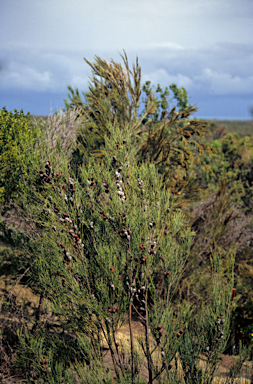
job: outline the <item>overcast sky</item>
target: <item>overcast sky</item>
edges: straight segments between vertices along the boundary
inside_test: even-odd
[[[35,114],[49,114],[51,110],[64,106],[63,98],[67,98],[67,85],[78,87],[80,91],[86,91],[90,69],[83,59],[84,57],[92,61],[95,55],[107,60],[111,58],[120,61],[120,54],[125,50],[131,64],[137,55],[142,71],[142,81],[150,80],[154,85],[160,84],[164,87],[174,83],[186,89],[192,104],[199,106],[198,117],[211,118],[244,119],[252,118],[250,110],[253,106],[253,0],[57,0],[0,0],[0,108],[6,106],[8,110],[19,109]]]

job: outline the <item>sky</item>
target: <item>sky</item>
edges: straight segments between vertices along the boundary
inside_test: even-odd
[[[149,79],[155,87],[158,83],[164,88],[175,82],[177,86],[185,88],[190,98],[190,103],[198,107],[195,117],[211,119],[252,119],[253,97],[253,0],[56,0],[0,0],[0,108],[6,106],[7,110],[21,109],[32,114],[47,115],[64,106],[63,99],[67,99],[68,85],[86,92],[91,71],[84,58],[93,62],[95,55],[107,60],[121,61],[120,55],[125,50],[131,65],[137,57],[142,70],[142,83]]]

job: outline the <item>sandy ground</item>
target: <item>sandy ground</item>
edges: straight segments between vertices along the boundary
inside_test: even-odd
[[[27,314],[33,314],[39,303],[39,298],[32,293],[27,287],[21,284],[16,284],[9,278],[5,276],[0,276],[0,292],[1,304],[5,296],[11,294],[15,299],[15,305],[20,306],[23,302],[27,303]],[[221,364],[215,380],[215,384],[221,384],[227,382],[227,376],[230,368],[237,357],[222,355]],[[251,384],[250,377],[253,373],[252,368],[252,362],[245,362],[240,377],[233,382],[236,384]],[[7,368],[2,374],[0,366],[0,382],[8,384],[21,383],[27,382],[24,380],[22,381],[21,377],[17,375],[13,375]],[[128,325],[123,325],[117,333],[117,340],[122,345],[129,345],[130,338]],[[0,330],[4,324],[13,324],[21,320],[18,318],[15,313],[11,313],[6,317],[6,313],[0,312]],[[144,326],[138,321],[133,321],[133,330],[134,338],[144,337]],[[112,362],[109,350],[105,349],[104,364],[112,370]],[[148,372],[146,364],[144,363],[141,370],[143,377],[148,378]],[[204,368],[206,363],[202,359],[199,364]],[[48,314],[44,315],[48,317]],[[125,350],[127,351],[127,346]]]

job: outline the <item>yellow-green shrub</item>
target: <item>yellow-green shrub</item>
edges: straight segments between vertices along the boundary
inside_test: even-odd
[[[37,164],[38,156],[34,146],[36,137],[38,136],[39,130],[32,125],[29,113],[25,115],[22,110],[19,112],[15,110],[9,113],[5,107],[0,110],[0,191],[0,202],[2,203],[8,201],[18,195],[18,192],[22,191],[29,179],[29,174],[32,174],[31,169]]]

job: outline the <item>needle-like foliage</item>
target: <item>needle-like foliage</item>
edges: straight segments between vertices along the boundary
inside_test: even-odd
[[[77,140],[78,146],[73,156],[73,162],[85,162],[90,154],[101,157],[104,144],[104,136],[110,134],[107,128],[108,124],[117,125],[121,131],[131,122],[131,145],[135,150],[135,155],[139,163],[144,162],[153,163],[162,175],[165,184],[175,196],[181,200],[197,195],[201,192],[194,182],[194,166],[201,162],[201,157],[205,151],[212,152],[202,139],[208,131],[205,122],[189,118],[197,109],[189,104],[186,91],[173,84],[169,87],[173,93],[173,98],[177,100],[177,105],[170,109],[168,101],[169,90],[167,88],[163,92],[159,84],[156,91],[158,95],[156,97],[149,81],[141,87],[141,71],[137,58],[132,70],[130,69],[126,53],[122,57],[124,66],[112,60],[109,62],[95,56],[95,62],[91,63],[86,60],[92,70],[92,77],[90,78],[89,89],[84,95],[86,101],[82,102],[78,89],[74,91],[71,87],[69,96],[71,103],[65,102],[67,109],[76,109],[82,118],[82,123]],[[144,110],[138,115],[142,93],[144,92]],[[205,169],[210,169],[204,164]]]

